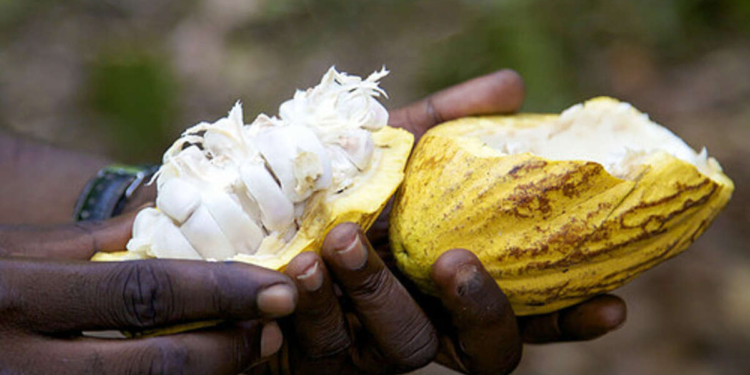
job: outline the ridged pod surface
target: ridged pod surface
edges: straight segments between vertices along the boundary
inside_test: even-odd
[[[442,253],[453,248],[464,248],[475,252],[508,297],[517,315],[541,314],[561,309],[623,285],[651,267],[684,251],[707,227],[729,200],[733,189],[732,181],[719,171],[710,177],[699,172],[695,166],[663,152],[650,154],[641,167],[624,179],[612,176],[597,162],[570,160],[550,160],[527,153],[504,155],[475,138],[463,136],[495,127],[529,128],[555,119],[557,115],[519,115],[461,119],[438,126],[425,134],[417,146],[407,168],[405,180],[397,194],[391,215],[390,240],[399,267],[425,292],[435,292],[430,277],[431,266]]]

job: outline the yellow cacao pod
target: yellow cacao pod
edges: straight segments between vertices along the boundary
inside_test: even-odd
[[[396,196],[391,216],[390,237],[392,249],[400,269],[428,293],[435,292],[430,276],[431,266],[442,253],[453,248],[463,248],[474,251],[508,297],[517,315],[548,313],[580,302],[623,285],[651,267],[682,252],[701,234],[730,199],[734,186],[715,160],[696,153],[671,133],[628,105],[609,98],[598,98],[558,115],[523,114],[508,116],[465,118],[443,124],[427,132],[417,146],[407,167],[405,179]]]
[[[331,67],[316,87],[297,91],[293,97],[279,106],[279,116],[258,115],[249,125],[245,123],[241,104],[237,102],[227,116],[212,123],[202,122],[186,130],[164,154],[162,166],[154,180],[157,186],[156,208],[146,208],[140,211],[133,225],[133,234],[125,252],[95,254],[93,261],[116,261],[155,258],[245,262],[280,271],[300,252],[318,250],[327,232],[340,222],[355,222],[365,229],[369,228],[402,181],[404,169],[413,144],[413,135],[407,131],[387,126],[388,112],[377,100],[384,92],[377,82],[389,72],[383,68],[364,79],[339,72]]]

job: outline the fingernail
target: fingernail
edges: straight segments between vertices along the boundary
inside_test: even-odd
[[[278,284],[268,287],[260,292],[257,297],[257,305],[260,311],[268,315],[275,316],[281,316],[291,314],[295,308],[294,291],[288,285],[282,284]]]
[[[260,350],[261,357],[268,357],[279,351],[283,343],[283,335],[277,323],[275,322],[271,322],[264,325],[261,335]]]
[[[318,262],[316,260],[304,273],[296,277],[299,281],[302,286],[306,291],[311,292],[317,291],[322,285],[323,281],[323,274],[319,268]]]
[[[608,316],[607,318],[607,322],[608,330],[609,332],[617,330],[624,326],[626,322],[626,318],[624,314],[616,314],[613,316]]]
[[[473,264],[463,264],[458,268],[454,277],[457,285],[457,294],[460,296],[465,296],[473,294],[481,289],[483,281],[479,274],[477,266]]]
[[[609,332],[611,332],[617,330],[621,328],[625,325],[625,320],[624,320],[619,323],[610,328],[609,327]]]
[[[336,252],[340,264],[351,270],[357,270],[363,268],[367,259],[367,251],[358,233],[354,235],[351,242],[344,248]]]

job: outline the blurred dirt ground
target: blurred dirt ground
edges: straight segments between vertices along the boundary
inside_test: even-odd
[[[527,347],[517,374],[747,374],[750,368],[750,191],[750,2],[743,0],[693,0],[656,2],[645,0],[569,0],[546,2],[531,0],[480,1],[440,0],[431,1],[259,0],[139,0],[124,2],[109,0],[28,1],[0,0],[0,128],[61,146],[109,155],[128,162],[155,161],[180,130],[198,121],[222,117],[237,98],[243,101],[247,114],[275,113],[277,105],[297,88],[312,86],[329,65],[363,76],[385,64],[393,73],[382,84],[391,96],[386,105],[392,109],[435,90],[476,75],[507,67],[518,70],[526,79],[528,96],[524,111],[556,111],[595,95],[610,95],[629,101],[675,132],[695,148],[706,146],[737,185],[730,205],[707,232],[686,253],[658,267],[616,292],[629,302],[629,322],[618,331],[594,342]],[[417,373],[451,373],[435,365]]]

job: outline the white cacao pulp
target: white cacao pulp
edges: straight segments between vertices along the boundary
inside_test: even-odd
[[[551,120],[528,127],[493,127],[491,131],[482,130],[470,135],[478,136],[484,143],[506,155],[528,152],[552,160],[587,160],[599,163],[612,175],[625,179],[635,178],[640,171],[644,161],[653,154],[664,152],[693,165],[702,173],[710,177],[716,176],[722,172],[721,167],[714,158],[708,157],[705,147],[698,153],[668,129],[651,121],[647,114],[641,113],[628,103],[620,102],[611,106],[612,99],[599,99],[572,106]]]
[[[162,165],[156,177],[158,193],[155,208],[146,208],[137,215],[128,249],[151,257],[217,260],[231,259],[239,254],[273,254],[294,236],[299,227],[306,205],[315,194],[339,194],[351,186],[355,178],[371,166],[374,148],[372,134],[387,124],[388,112],[376,99],[385,94],[377,82],[389,72],[383,69],[364,79],[337,72],[332,66],[316,87],[297,91],[293,98],[280,105],[278,118],[261,114],[250,124],[244,124],[241,105],[237,102],[226,117],[211,123],[200,123],[190,128],[165,152]]]

